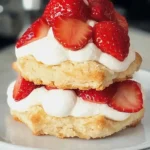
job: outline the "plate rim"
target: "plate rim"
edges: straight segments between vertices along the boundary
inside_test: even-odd
[[[1,140],[0,138],[0,148],[5,148],[14,150],[18,149],[19,150],[51,150],[53,149],[49,149],[39,148],[27,147],[19,145],[17,145],[7,142],[3,141],[3,139]],[[150,148],[150,142],[146,141],[146,142],[136,146],[128,147],[120,149],[113,149],[116,150],[128,150],[130,147],[130,150],[134,150],[139,149],[143,150],[144,149]],[[142,69],[141,68],[138,72],[149,74],[150,74],[150,71],[148,70]]]

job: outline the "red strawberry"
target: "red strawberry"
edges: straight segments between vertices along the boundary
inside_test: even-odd
[[[143,107],[143,102],[141,90],[139,85],[140,84],[134,81],[129,80],[127,81],[122,82],[118,83],[115,83],[112,87],[117,89],[117,91],[109,103],[109,106],[121,112],[133,113],[136,112],[140,111]]]
[[[89,101],[95,103],[102,103],[107,104],[111,107],[118,111],[123,112],[132,113],[140,111],[143,107],[143,100],[141,90],[139,83],[130,80],[126,80],[126,81],[115,83],[111,85],[102,91],[90,90],[85,91],[77,90],[76,92],[79,97],[82,97],[83,100]]]
[[[107,103],[106,104],[110,101],[112,96],[113,96],[116,91],[117,90],[110,87],[108,88],[107,88],[102,91],[97,91],[93,89],[89,90],[84,90],[86,91],[82,90],[77,90],[76,92],[79,97],[82,97],[83,100],[89,101],[95,103],[105,103],[103,104]]]
[[[16,44],[17,49],[18,48],[22,46],[26,45],[34,41],[44,37],[46,36],[50,27],[48,26],[46,22],[43,18],[40,18],[34,22],[27,30],[23,35],[18,41]]]
[[[91,18],[99,22],[100,21],[114,20],[114,7],[112,3],[113,2],[111,2],[108,0],[88,0],[89,2],[89,3],[91,10]]]
[[[121,27],[127,32],[128,32],[128,23],[125,17],[120,14],[116,11],[115,10],[115,14],[116,20]]]
[[[45,86],[46,89],[49,90],[58,89],[56,88],[49,86]]]
[[[84,47],[88,42],[91,39],[92,35],[92,27],[91,27],[87,24],[82,21],[75,19],[68,18],[64,17],[58,17],[55,21],[54,23],[53,30],[55,38],[65,47],[72,50],[78,50]]]
[[[62,16],[74,18],[84,21],[86,21],[88,19],[89,13],[89,9],[87,5],[82,1],[84,0],[50,0],[50,1],[47,6],[44,12],[44,19],[45,17],[49,25],[53,25],[53,23],[55,19],[56,18],[60,16]]]
[[[13,92],[13,99],[14,97],[15,101],[19,101],[25,98],[36,88],[38,87],[32,82],[27,81],[23,78],[20,76],[19,76],[15,84]]]
[[[130,43],[128,34],[121,26],[114,22],[110,21],[104,21],[95,25],[94,29],[93,38],[94,43],[96,44],[99,49],[104,52],[109,54],[119,60],[122,61],[128,56]]]

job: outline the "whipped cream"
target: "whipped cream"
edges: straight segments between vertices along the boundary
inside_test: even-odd
[[[69,60],[75,62],[83,62],[92,60],[100,63],[112,70],[112,71],[119,72],[125,71],[129,66],[135,59],[135,51],[134,53],[131,49],[126,59],[123,61],[122,62],[118,60],[112,56],[108,54],[104,53],[90,40],[88,44],[83,48],[77,51],[73,51],[66,48],[61,45],[55,38],[53,34],[52,28],[50,28],[50,29],[47,36],[41,39],[35,41],[19,48],[15,48],[16,56],[18,58],[23,57],[28,55],[32,55],[36,60],[43,63],[43,64],[50,65],[56,65],[60,64],[65,61]],[[90,26],[94,26],[97,22],[96,22],[92,20],[88,20],[87,22]]]
[[[64,47],[60,44],[57,41],[54,37],[52,30],[51,28],[48,34],[48,35],[48,36],[33,42],[18,49],[16,47],[16,56],[17,58],[29,55],[33,55],[36,60],[48,65],[56,65],[62,63],[64,61],[68,60],[68,57],[66,51],[68,51],[69,50],[64,50]]]
[[[121,121],[126,120],[129,116],[130,118],[130,113],[128,113],[120,112],[111,108],[106,104],[98,104],[85,101],[80,97],[77,97],[76,93],[72,90],[60,90],[62,89],[47,90],[43,87],[35,89],[31,92],[29,96],[28,96],[24,99],[18,102],[15,101],[12,96],[15,81],[14,83],[13,81],[8,88],[7,93],[8,96],[7,101],[8,104],[11,109],[19,112],[23,112],[28,111],[29,108],[33,106],[40,105],[42,106],[45,112],[49,115],[57,117],[64,117],[68,116],[81,117],[88,117],[98,115],[102,115],[110,119],[117,121]]]
[[[128,55],[123,62],[122,62],[117,59],[116,59],[112,56],[105,53],[102,53],[99,59],[99,62],[104,65],[104,63],[107,68],[112,68],[113,71],[118,72],[127,70],[131,63],[135,60],[136,56],[134,51],[130,50]]]
[[[87,23],[89,26],[94,27],[95,25],[95,24],[99,23],[93,20],[88,20]]]

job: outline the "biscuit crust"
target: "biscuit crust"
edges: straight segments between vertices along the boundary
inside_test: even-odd
[[[88,139],[103,138],[109,136],[126,128],[130,126],[130,127],[135,126],[140,122],[144,115],[144,109],[136,113],[134,113],[127,119],[123,121],[117,122],[119,121],[115,121],[105,118],[104,116],[98,115],[90,117],[78,117],[80,118],[74,117],[63,117],[61,118],[50,116],[46,114],[41,106],[32,106],[28,111],[24,112],[18,112],[11,110],[12,115],[15,120],[20,121],[24,123],[32,130],[33,134],[38,135],[52,135],[61,138],[78,137],[84,139]]]
[[[97,62],[93,61],[89,61],[81,63],[77,63],[69,61],[64,62],[59,65],[49,66],[36,61],[34,57],[30,55],[20,58],[13,64],[13,68],[23,76],[26,80],[31,81],[38,85],[48,85],[51,87],[56,87],[60,89],[75,89],[86,90],[91,89],[102,90],[107,87],[114,82],[118,81],[122,81],[131,78],[134,72],[138,70],[141,64],[142,60],[141,56],[137,53],[136,54],[136,58],[135,60],[129,67],[126,71],[118,73],[119,72],[114,72],[101,64]]]

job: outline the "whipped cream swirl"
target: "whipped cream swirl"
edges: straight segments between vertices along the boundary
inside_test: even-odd
[[[60,117],[72,116],[77,117],[88,117],[97,115],[101,115],[113,120],[118,121],[122,121],[127,119],[132,114],[128,113],[120,112],[110,107],[106,104],[98,104],[89,102],[84,100],[80,97],[77,97],[76,93],[72,90],[63,90],[59,89],[49,90],[49,91],[45,89],[45,87],[38,88],[33,90],[30,94],[30,95],[18,102],[15,101],[12,96],[15,81],[14,83],[11,83],[7,91],[8,99],[7,97],[7,102],[10,108],[15,111],[22,112],[28,111],[32,106],[41,105],[46,113],[51,116]]]
[[[82,62],[89,61],[91,60],[96,61],[102,64],[113,71],[117,72],[121,72],[127,70],[127,69],[131,63],[135,60],[135,52],[131,50],[130,50],[128,55],[124,61],[120,61],[112,56],[106,53],[103,53],[92,41],[92,40],[83,48],[77,51],[73,51],[66,48],[61,45],[55,38],[53,34],[52,28],[50,28],[50,29],[47,36],[43,38],[28,44],[19,48],[16,48],[15,53],[16,51],[16,57],[18,58],[23,57],[28,55],[32,55],[36,60],[43,63],[43,64],[50,65],[56,65],[60,64],[65,61],[69,60],[75,62]],[[96,22],[92,20],[88,20],[88,22],[87,23],[92,26],[93,26],[97,23]]]

